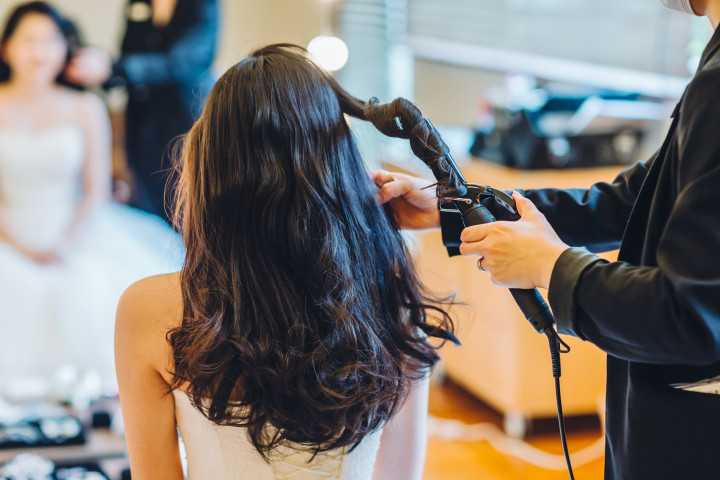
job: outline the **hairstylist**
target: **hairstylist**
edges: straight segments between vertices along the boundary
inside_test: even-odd
[[[201,111],[203,103],[215,80],[211,68],[216,48],[219,17],[218,0],[127,0],[125,11],[126,27],[119,59],[113,65],[107,53],[96,49],[84,49],[69,63],[66,74],[69,80],[82,85],[103,84],[107,87],[124,86],[129,94],[126,115],[126,151],[128,164],[133,172],[135,191],[133,202],[134,206],[163,217],[171,223],[170,212],[165,203],[165,194],[171,167],[169,156],[171,141],[188,131]]]
[[[691,14],[707,16],[716,31],[704,52],[698,71],[672,114],[673,121],[664,144],[652,158],[624,170],[612,183],[599,183],[588,189],[559,190],[553,189],[529,190],[514,196],[522,219],[514,223],[502,222],[473,226],[462,231],[461,254],[478,258],[478,268],[489,273],[496,284],[509,287],[546,288],[561,332],[590,341],[608,353],[605,479],[679,479],[720,477],[720,396],[676,387],[720,375],[720,32],[720,0],[663,0],[665,6]],[[431,189],[421,190],[427,183],[405,175],[375,172],[381,202],[391,202],[400,223],[407,228],[439,227],[440,220]],[[607,262],[590,253],[621,247],[618,262]]]

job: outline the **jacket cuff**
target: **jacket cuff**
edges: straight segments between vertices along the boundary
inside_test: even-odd
[[[103,89],[107,90],[120,87],[127,88],[127,75],[124,68],[121,60],[112,65],[112,72],[110,77],[102,86]]]
[[[568,248],[560,256],[553,267],[548,294],[548,299],[556,320],[559,333],[572,335],[586,340],[577,323],[578,315],[580,310],[576,302],[576,292],[582,275],[587,268],[596,263],[604,261],[584,248]]]

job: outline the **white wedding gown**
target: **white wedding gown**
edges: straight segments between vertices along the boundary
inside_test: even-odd
[[[300,447],[296,449],[285,447],[274,451],[267,463],[253,446],[249,440],[245,429],[240,427],[218,426],[210,421],[192,405],[186,393],[174,389],[175,411],[176,421],[182,437],[187,457],[188,480],[371,480],[374,466],[380,444],[382,429],[366,436],[356,448],[349,453],[345,448],[319,454],[311,461],[312,455]]]
[[[8,381],[29,376],[49,377],[60,364],[74,365],[81,372],[95,371],[107,379],[114,379],[113,352],[114,317],[118,299],[125,288],[142,277],[180,270],[184,251],[179,236],[159,218],[129,207],[108,203],[97,210],[84,228],[78,242],[60,264],[40,265],[20,254],[4,240],[0,239],[0,388]],[[50,249],[62,236],[71,220],[82,194],[82,167],[85,155],[84,136],[81,128],[72,124],[60,124],[40,131],[31,131],[10,126],[0,126],[0,221],[6,230],[27,248]]]

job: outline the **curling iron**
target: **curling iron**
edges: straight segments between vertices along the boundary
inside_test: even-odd
[[[461,188],[456,188],[461,197],[440,197],[441,202],[447,202],[454,204],[455,210],[461,214],[466,227],[494,222],[498,218],[505,220],[516,220],[520,218],[513,198],[504,192],[485,185],[468,183],[460,171],[452,157],[449,153],[445,155],[445,165],[460,182]],[[510,292],[527,320],[539,333],[543,333],[556,322],[547,304],[536,289],[523,289],[511,288]],[[431,131],[436,132],[430,121],[425,119]],[[445,181],[446,178],[435,178],[440,182]],[[439,208],[447,209],[442,203]]]
[[[404,99],[397,99],[390,104],[379,105],[377,99],[372,99],[365,113],[380,131],[390,136],[409,139],[414,154],[424,162],[432,171],[437,181],[436,192],[441,210],[449,210],[460,215],[466,228],[474,225],[490,223],[497,220],[514,221],[520,218],[514,199],[506,193],[485,185],[467,182],[450,153],[448,148],[430,121],[424,117],[414,104]],[[547,304],[536,289],[523,289],[511,288],[510,292],[524,315],[537,332],[545,334],[548,338],[551,354],[561,440],[570,478],[574,480],[566,439],[560,391],[560,353],[567,353],[570,349],[560,338],[553,326],[555,320]],[[392,113],[389,120],[387,115],[388,111]]]
[[[447,182],[454,177],[454,186],[458,196],[450,197],[440,197],[439,209],[447,209],[443,204],[452,203],[463,219],[465,227],[493,222],[498,219],[513,221],[520,219],[514,199],[505,192],[482,184],[468,183],[446,147],[445,162],[429,165],[439,183]],[[561,374],[559,354],[569,352],[569,348],[559,337],[553,326],[555,320],[547,304],[536,289],[525,289],[509,288],[510,292],[525,317],[536,330],[547,335],[550,347],[555,385],[559,424],[562,444],[570,479],[575,480],[568,452],[562,409],[559,380]],[[424,119],[432,135],[440,140],[440,135],[428,119]]]

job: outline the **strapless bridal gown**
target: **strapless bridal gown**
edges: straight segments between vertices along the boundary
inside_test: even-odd
[[[97,210],[82,232],[81,238],[61,263],[48,265],[38,264],[21,255],[4,240],[0,238],[0,392],[4,383],[18,377],[37,376],[49,377],[59,364],[72,364],[81,372],[96,371],[108,379],[114,379],[113,354],[113,334],[116,305],[124,289],[142,277],[180,270],[184,251],[179,236],[160,219],[128,207],[110,203]],[[39,131],[32,131],[11,127],[0,127],[0,222],[10,234],[28,248],[47,249],[56,244],[68,227],[82,194],[82,167],[85,155],[84,136],[80,128],[71,124],[62,124]]]
[[[249,441],[245,429],[237,427],[218,426],[211,422],[191,404],[187,394],[179,390],[174,390],[176,421],[182,437],[186,453],[188,480],[371,480],[374,466],[379,448],[382,429],[365,437],[355,449],[349,452],[345,448],[319,454],[311,460],[312,455],[305,450],[286,447],[278,449],[270,457],[269,462],[265,461]]]

